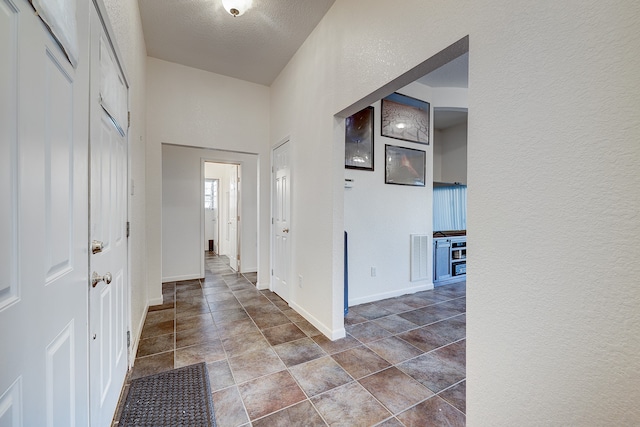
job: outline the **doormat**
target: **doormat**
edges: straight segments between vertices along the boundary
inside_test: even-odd
[[[132,380],[119,422],[118,426],[155,427],[167,426],[176,427],[216,427],[212,397],[207,367],[205,363],[200,363],[157,374]]]

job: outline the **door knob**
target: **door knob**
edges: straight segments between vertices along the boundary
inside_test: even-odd
[[[103,242],[97,240],[93,240],[91,244],[91,249],[93,254],[99,253],[103,251],[104,246]]]
[[[284,234],[285,233],[289,233],[289,229],[287,228],[286,228],[282,230]]]
[[[98,275],[98,273],[94,271],[91,277],[91,279],[92,287],[96,287],[97,285],[100,281],[104,281],[107,285],[111,283],[112,279],[112,275],[108,272],[103,276]]]

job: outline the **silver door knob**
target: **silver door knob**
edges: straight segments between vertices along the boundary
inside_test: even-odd
[[[282,230],[284,234],[285,233],[289,233],[289,229],[287,228],[286,228]]]
[[[94,271],[91,277],[91,279],[92,287],[96,287],[99,282],[104,281],[107,285],[111,283],[112,279],[112,277],[111,273],[107,272],[104,276],[100,276],[97,272]]]
[[[93,240],[91,244],[91,249],[93,254],[99,253],[103,251],[104,246],[103,242],[97,240]]]

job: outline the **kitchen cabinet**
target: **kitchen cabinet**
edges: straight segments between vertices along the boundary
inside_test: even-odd
[[[434,285],[437,286],[456,281],[465,280],[466,276],[466,236],[459,236],[455,237],[434,237],[433,241],[434,247]]]

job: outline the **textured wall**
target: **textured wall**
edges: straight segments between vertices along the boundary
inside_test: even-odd
[[[432,180],[433,144],[423,145],[381,136],[381,102],[375,102],[374,107],[374,171],[364,171],[345,169],[344,176],[354,180],[353,188],[344,190],[344,226],[349,235],[349,306],[433,288],[432,279],[410,282],[410,234],[432,234]],[[425,187],[385,184],[385,144],[425,151]],[[430,87],[416,83],[398,92],[432,103]],[[431,257],[429,257],[427,270],[432,272]],[[376,267],[376,275],[372,278],[371,267]]]
[[[294,302],[337,335],[341,330],[343,197],[343,127],[334,114],[366,98],[388,83],[457,40],[469,34],[470,52],[468,153],[469,213],[468,315],[467,388],[468,425],[506,426],[519,425],[633,425],[639,424],[640,336],[639,302],[640,212],[639,135],[640,58],[635,53],[640,42],[640,3],[627,1],[537,2],[484,0],[459,2],[407,0],[400,5],[380,0],[361,3],[338,0],[272,86],[271,111],[271,142],[291,135],[293,159],[293,270],[305,277],[305,287],[295,291]]]

